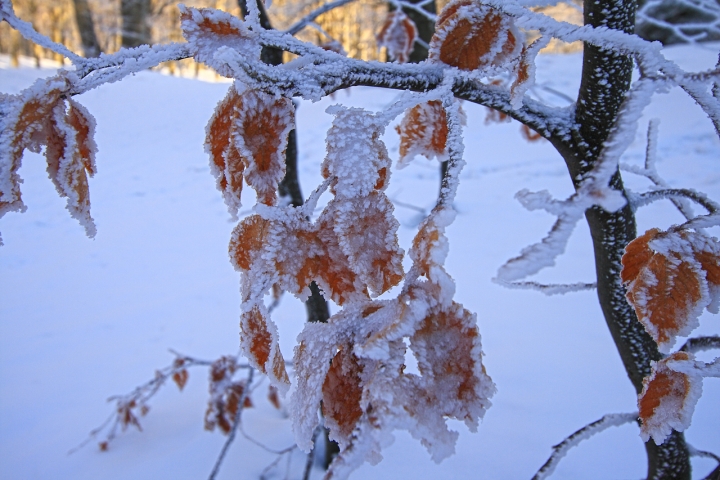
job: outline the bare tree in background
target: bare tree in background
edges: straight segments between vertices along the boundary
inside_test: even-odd
[[[126,48],[130,48],[151,43],[150,26],[148,21],[151,11],[151,7],[150,0],[121,0],[122,36],[121,46]]]
[[[93,57],[97,57],[102,52],[96,35],[94,22],[90,8],[87,0],[73,0],[77,25],[80,36],[84,56],[88,58]]]

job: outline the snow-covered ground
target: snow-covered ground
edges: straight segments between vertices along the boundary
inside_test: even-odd
[[[226,437],[203,430],[207,385],[205,370],[193,370],[182,394],[170,384],[155,397],[150,413],[140,420],[145,431],[127,430],[103,453],[92,444],[71,455],[67,454],[112,412],[107,396],[128,392],[173,360],[168,348],[209,360],[238,349],[239,279],[227,259],[227,244],[233,227],[209,169],[202,145],[205,125],[229,86],[145,73],[102,87],[77,98],[97,118],[98,173],[90,183],[93,215],[99,228],[96,240],[88,240],[79,225],[68,214],[45,172],[44,157],[26,152],[20,172],[27,213],[6,215],[0,222],[5,247],[0,247],[0,477],[10,479],[107,479],[206,478]],[[572,193],[564,163],[547,142],[524,142],[515,123],[484,125],[485,109],[465,102],[468,121],[466,132],[466,167],[455,206],[460,215],[448,231],[451,249],[446,267],[457,283],[456,300],[478,314],[487,370],[499,389],[477,434],[470,434],[461,423],[456,455],[436,466],[420,444],[401,431],[378,466],[363,465],[351,478],[390,478],[527,479],[544,463],[554,445],[575,430],[605,414],[635,411],[636,401],[592,291],[549,297],[536,292],[508,290],[490,282],[500,264],[545,235],[555,218],[541,212],[526,212],[513,197],[516,191],[547,189],[560,198]],[[697,188],[720,201],[720,143],[707,119],[681,91],[656,97],[624,162],[641,162],[644,154],[644,129],[649,118],[660,118],[659,171],[673,186]],[[636,426],[631,424],[608,430],[573,450],[554,473],[557,479],[631,479],[645,476],[645,454]],[[331,119],[323,110],[339,101],[376,110],[390,103],[397,92],[355,89],[315,104],[303,102],[298,111],[301,183],[306,196],[319,182],[325,135]],[[407,249],[422,212],[432,208],[438,187],[438,165],[419,159],[408,168],[393,172],[388,194],[395,201],[402,245]],[[708,378],[687,437],[693,447],[720,453],[720,381]],[[244,418],[245,432],[279,450],[293,444],[288,419],[264,401],[262,387]],[[581,223],[557,267],[537,275],[540,281],[594,281],[592,251],[587,227]],[[218,478],[254,479],[276,456],[240,436],[232,446]],[[539,57],[539,84],[574,96],[579,82],[581,55]],[[305,319],[304,306],[287,294],[273,316],[280,328],[282,350],[288,358]],[[16,93],[52,70],[28,68],[11,69],[6,58],[0,59],[0,92]],[[717,60],[718,44],[706,46],[670,48],[666,55],[690,69],[710,68]],[[681,221],[669,203],[661,203],[639,211],[639,232]],[[718,317],[705,314],[695,335],[718,333]],[[298,453],[289,468],[289,479],[301,478],[304,460]],[[714,467],[712,460],[693,460],[697,479]],[[385,139],[391,154],[397,154],[397,137],[391,128]],[[630,188],[646,188],[647,181],[625,174]],[[274,478],[283,478],[287,467],[281,463]],[[545,88],[538,93],[552,99],[554,94]]]

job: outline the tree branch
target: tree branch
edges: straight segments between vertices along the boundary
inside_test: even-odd
[[[230,446],[233,442],[236,436],[237,430],[241,422],[241,418],[245,402],[248,396],[253,379],[254,372],[254,368],[250,367],[249,370],[246,384],[238,401],[238,406],[232,426],[225,443],[222,448],[214,466],[207,480],[215,480],[225,456]]]
[[[691,353],[696,353],[702,351],[714,349],[720,349],[720,336],[706,336],[693,338],[688,339],[685,343],[680,349],[680,351],[685,351]]]
[[[615,414],[605,415],[600,419],[579,429],[560,443],[553,447],[553,452],[546,462],[535,475],[532,480],[543,480],[551,475],[561,460],[567,453],[570,449],[574,447],[584,440],[613,426],[620,426],[632,422],[637,421],[638,413]]]

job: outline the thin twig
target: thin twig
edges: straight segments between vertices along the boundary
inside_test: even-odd
[[[238,408],[234,418],[234,422],[225,443],[207,480],[214,480],[220,468],[226,454],[236,435],[236,432],[241,422],[241,417],[245,402],[247,398],[248,392],[253,380],[254,368],[250,368],[248,374],[246,386],[243,390],[238,403]]]
[[[679,350],[691,353],[695,353],[707,350],[716,349],[720,349],[720,336],[706,336],[693,338],[688,339],[685,343]]]
[[[307,455],[304,473],[303,480],[310,480],[310,476],[314,462],[315,457],[315,446],[313,448]],[[317,445],[316,440],[320,431],[322,427],[318,426],[314,431],[312,441],[314,446]]]
[[[558,465],[560,460],[565,456],[570,449],[578,444],[582,441],[613,426],[617,426],[636,421],[638,417],[638,412],[632,413],[605,415],[600,419],[578,430],[561,442],[553,447],[553,452],[546,462],[534,476],[532,480],[541,480],[550,476]]]

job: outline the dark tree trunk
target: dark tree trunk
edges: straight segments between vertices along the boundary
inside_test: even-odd
[[[599,302],[611,334],[636,394],[641,392],[643,378],[651,372],[650,362],[659,360],[661,356],[655,343],[647,333],[625,298],[625,290],[620,280],[621,260],[625,248],[637,235],[634,211],[628,205],[613,214],[595,206],[588,210],[586,216],[594,247]],[[556,139],[551,140],[565,160],[570,174],[576,187],[595,165],[614,124],[626,93],[630,86],[633,64],[630,58],[585,43],[582,78],[576,109],[576,137],[571,141]],[[651,441],[645,443],[648,459],[648,479],[684,480],[690,478],[689,454],[682,433],[674,432],[660,447]],[[608,27],[629,33],[633,33],[635,6],[634,1],[612,0],[599,1],[586,0],[584,6],[585,24]],[[625,194],[622,179],[618,170],[612,178],[611,187]]]
[[[420,12],[410,8],[403,8],[404,13],[414,22],[418,31],[418,35],[424,44],[429,44],[435,30],[435,26],[434,22]],[[424,61],[428,56],[428,49],[423,45],[416,42],[409,58],[409,63],[418,63]],[[432,0],[421,7],[426,11],[432,14],[436,14],[436,2]],[[423,0],[409,0],[409,3],[416,4],[423,3]]]
[[[151,43],[150,28],[149,20],[151,9],[150,0],[121,0],[122,39],[121,40],[122,47],[129,48]]]
[[[93,17],[87,0],[73,0],[76,21],[80,37],[83,50],[83,54],[86,58],[97,57],[102,53],[100,46],[95,33]]]
[[[297,141],[297,132],[294,128],[288,135],[288,143],[285,154],[286,168],[286,174],[278,187],[280,197],[285,199],[292,205],[296,207],[301,206],[304,201],[299,181],[297,165],[298,152]],[[327,322],[330,316],[329,307],[317,284],[313,281],[309,286],[311,293],[305,304],[308,322]],[[326,470],[339,451],[339,447],[337,443],[329,439],[327,430],[325,428],[323,438],[325,445],[325,457],[322,464]],[[272,65],[279,65],[283,63],[283,54],[282,50],[264,47],[261,52],[261,60],[265,63]],[[258,0],[257,5],[259,10],[261,26],[266,29],[273,29],[263,3]],[[248,10],[246,0],[238,0],[238,5],[244,18],[248,16]]]

